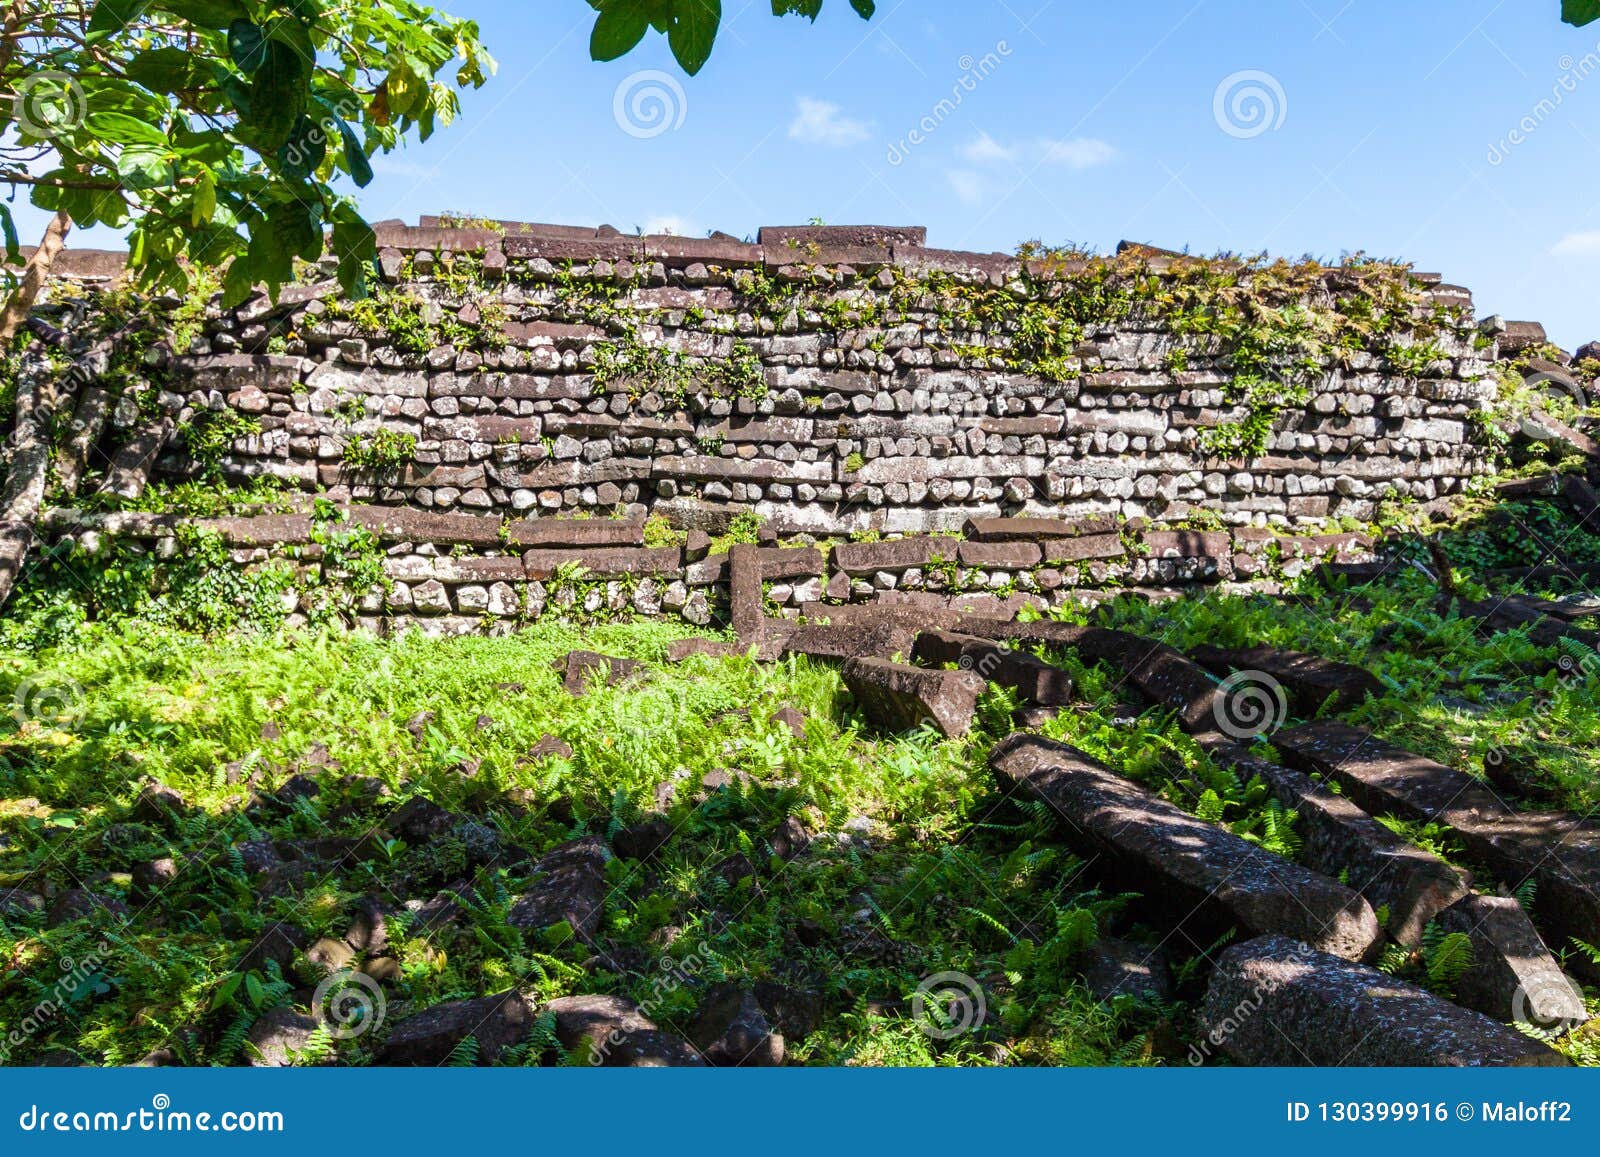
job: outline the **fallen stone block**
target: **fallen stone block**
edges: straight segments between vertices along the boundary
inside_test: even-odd
[[[1507,897],[1470,894],[1439,915],[1438,927],[1446,933],[1466,933],[1471,940],[1473,963],[1455,982],[1456,1002],[1502,1021],[1526,1023],[1550,1032],[1583,1023],[1588,1018],[1583,993],[1562,971],[1517,900]]]
[[[557,1040],[577,1063],[600,1067],[705,1067],[706,1061],[688,1042],[659,1028],[635,1002],[616,995],[579,995],[554,999],[541,1007],[540,1012],[555,1015]]]
[[[246,1039],[248,1044],[246,1064],[252,1067],[288,1067],[294,1063],[294,1054],[305,1049],[318,1026],[318,1020],[289,1006],[279,1006],[264,1013],[251,1027]]]
[[[1165,1002],[1172,998],[1172,982],[1166,953],[1160,946],[1136,943],[1103,936],[1090,946],[1080,964],[1085,985],[1098,1001],[1109,1003],[1119,997],[1128,996]]]
[[[608,890],[605,880],[606,849],[599,836],[591,836],[556,847],[533,864],[535,883],[511,906],[506,922],[516,928],[539,931],[565,921],[580,941],[589,942],[599,930]]]
[[[1365,897],[1375,910],[1387,913],[1386,930],[1397,943],[1414,948],[1420,945],[1427,925],[1453,904],[1470,895],[1470,877],[1442,859],[1400,837],[1342,795],[1336,795],[1297,770],[1255,757],[1241,747],[1213,746],[1208,749],[1213,760],[1234,771],[1247,784],[1259,778],[1285,810],[1293,810],[1297,817],[1294,830],[1304,843],[1297,858],[1305,866],[1346,883]]]
[[[511,991],[471,1000],[456,1000],[437,1005],[408,1017],[396,1026],[378,1052],[378,1063],[388,1066],[438,1066],[448,1061],[455,1050],[469,1035],[477,1041],[477,1062],[481,1065],[492,1064],[504,1049],[523,1041],[531,1030],[534,1020],[533,1012],[519,993]]]
[[[1364,668],[1301,652],[1282,650],[1264,646],[1244,649],[1228,649],[1206,645],[1194,648],[1189,653],[1193,660],[1219,676],[1226,677],[1234,672],[1260,672],[1274,679],[1287,690],[1290,700],[1301,715],[1312,715],[1330,702],[1337,710],[1359,706],[1368,695],[1382,695],[1383,684]]]
[[[755,993],[730,982],[721,982],[708,990],[690,1032],[691,1038],[707,1062],[718,1067],[775,1067],[784,1064],[786,1049],[784,1037],[774,1031]]]
[[[1355,804],[1374,814],[1393,814],[1408,820],[1443,824],[1459,835],[1469,858],[1488,867],[1513,889],[1531,878],[1537,880],[1535,919],[1555,944],[1563,946],[1569,937],[1600,944],[1600,828],[1566,812],[1518,812],[1505,805],[1494,792],[1469,775],[1391,745],[1365,731],[1341,723],[1325,721],[1278,733],[1272,741],[1290,763],[1335,781]],[[1596,972],[1583,957],[1574,957],[1573,965],[1587,976]]]
[[[963,736],[969,731],[978,699],[987,686],[982,677],[968,671],[933,671],[871,658],[856,658],[846,662],[843,673],[844,681],[866,718],[885,731],[905,732],[930,724],[947,738]]]
[[[1367,959],[1383,939],[1374,910],[1360,895],[1331,878],[1284,859],[1217,826],[1202,821],[1099,764],[1072,747],[1032,735],[1014,734],[995,747],[989,762],[1002,781],[1048,803],[1064,819],[1063,835],[1084,854],[1103,856],[1117,875],[1175,921],[1176,931],[1201,951],[1228,928],[1239,927],[1245,935],[1288,934],[1347,959]]]
[[[557,662],[557,669],[564,675],[564,689],[576,698],[586,694],[593,684],[602,680],[606,686],[613,686],[644,670],[643,664],[636,661],[585,651],[573,651]]]
[[[728,562],[732,625],[735,633],[741,641],[753,641],[760,638],[765,617],[762,557],[761,547],[738,544],[730,548]]]
[[[1359,964],[1319,951],[1286,936],[1274,934],[1228,948],[1214,969],[1200,1013],[1204,1049],[1218,1048],[1237,1063],[1256,1066],[1400,1067],[1561,1066],[1568,1064],[1559,1053],[1482,1014],[1459,1007],[1420,988]]]
[[[917,662],[929,665],[957,664],[960,670],[974,672],[987,681],[1016,689],[1024,701],[1043,707],[1065,706],[1072,702],[1073,682],[1068,673],[1025,652],[982,638],[941,631],[923,631],[916,639],[913,656]]]
[[[784,645],[783,656],[802,655],[825,662],[842,662],[857,658],[887,659],[911,653],[918,630],[906,620],[895,616],[885,615],[873,620],[866,620],[856,624],[802,626],[789,635]]]

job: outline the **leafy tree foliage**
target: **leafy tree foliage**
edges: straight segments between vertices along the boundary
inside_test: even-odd
[[[598,61],[615,60],[634,50],[651,28],[667,36],[673,56],[689,75],[697,74],[709,59],[722,18],[722,0],[587,0],[598,13],[591,39],[591,56]],[[771,0],[774,15],[798,14],[814,21],[820,14],[823,0]],[[850,0],[852,8],[864,19],[870,19],[875,13],[875,0]]]
[[[1577,26],[1584,26],[1600,19],[1600,0],[1563,0],[1563,20]]]
[[[480,87],[496,66],[479,41],[478,27],[409,0],[14,0],[4,5],[0,39],[0,184],[27,189],[34,205],[58,213],[54,229],[96,224],[129,228],[130,264],[145,283],[182,289],[187,283],[184,261],[209,268],[228,264],[225,295],[236,303],[260,283],[275,289],[292,278],[294,259],[315,260],[331,242],[346,289],[359,293],[374,252],[374,236],[351,197],[334,189],[341,174],[364,187],[374,176],[369,158],[413,136],[425,140],[458,112],[456,89]],[[15,262],[18,241],[9,210],[0,205],[8,256]]]

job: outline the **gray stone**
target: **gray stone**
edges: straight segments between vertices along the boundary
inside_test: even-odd
[[[472,1000],[456,1000],[437,1005],[408,1017],[398,1023],[378,1051],[378,1063],[390,1066],[438,1066],[447,1062],[457,1047],[470,1035],[477,1041],[477,1062],[481,1065],[493,1064],[503,1050],[526,1039],[534,1024],[533,1010],[520,994],[513,990]]]
[[[1214,970],[1199,1016],[1205,1035],[1201,1048],[1220,1050],[1237,1063],[1260,1066],[1390,1067],[1561,1066],[1568,1062],[1554,1050],[1480,1013],[1462,1009],[1422,989],[1367,967],[1311,948],[1286,936],[1265,936],[1227,949]]]
[[[1197,818],[1118,775],[1067,745],[1019,732],[998,744],[989,759],[1000,780],[1050,804],[1065,822],[1062,834],[1084,854],[1097,856],[1132,889],[1142,892],[1150,905],[1171,916],[1178,936],[1202,951],[1220,934],[1235,925],[1248,935],[1284,933],[1353,960],[1373,955],[1382,942],[1377,918],[1369,904],[1351,889]]]
[[[855,658],[844,663],[843,680],[865,716],[879,728],[900,733],[930,725],[947,738],[964,736],[970,728],[978,699],[987,686],[983,678],[969,671],[931,671],[872,658]]]
[[[539,1011],[555,1016],[557,1038],[574,1063],[599,1067],[703,1067],[707,1061],[686,1041],[660,1029],[635,1002],[615,995],[580,995],[559,998],[544,1004]]]

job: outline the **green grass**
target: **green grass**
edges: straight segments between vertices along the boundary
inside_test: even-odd
[[[1082,949],[1099,934],[1162,938],[1139,924],[1138,898],[1112,894],[1062,844],[1046,809],[998,796],[985,763],[991,745],[1010,730],[1011,698],[991,690],[968,739],[877,735],[856,719],[835,670],[805,661],[663,660],[687,628],[647,623],[582,628],[546,621],[510,637],[436,641],[336,633],[193,634],[136,598],[83,605],[33,592],[13,607],[0,634],[0,695],[19,710],[0,722],[0,885],[59,894],[80,887],[130,905],[125,927],[80,917],[49,928],[42,914],[0,915],[0,1025],[26,1028],[6,1058],[16,1064],[63,1049],[91,1064],[129,1064],[164,1046],[188,1063],[240,1064],[250,1023],[277,1002],[305,1007],[325,970],[301,953],[284,970],[239,971],[240,956],[266,926],[287,920],[313,938],[341,936],[366,895],[397,908],[460,885],[464,918],[432,932],[391,916],[388,1026],[434,1003],[522,986],[542,998],[587,991],[630,994],[668,1028],[687,1030],[701,984],[774,982],[806,996],[818,1023],[789,1053],[804,1064],[1182,1064],[1204,969],[1179,958],[1175,1002],[1097,1004],[1079,980]],[[1344,716],[1414,750],[1478,775],[1489,751],[1512,752],[1564,807],[1600,807],[1600,663],[1561,669],[1558,651],[1442,613],[1433,582],[1411,569],[1374,586],[1328,593],[1306,582],[1294,599],[1199,597],[1173,603],[1115,602],[1099,620],[1180,646],[1273,644],[1360,664],[1379,676],[1386,691]],[[1044,649],[1075,674],[1082,702],[1042,727],[1193,812],[1293,857],[1295,820],[1206,756],[1164,711],[1145,710],[1111,671]],[[675,834],[654,858],[613,861],[598,953],[557,928],[520,933],[504,920],[537,855],[587,833],[609,838],[661,809]],[[911,1013],[919,983],[942,971],[978,978],[989,1010],[983,1029],[944,1041],[926,1034]],[[1523,560],[1524,537],[1487,518],[1461,526],[1444,540],[1468,596],[1498,590],[1488,572]],[[577,647],[646,662],[647,677],[569,697],[552,663]],[[420,794],[480,826],[408,845],[386,827],[399,804]],[[269,891],[246,871],[239,847],[262,839],[301,849],[310,864],[291,886]],[[180,817],[141,814],[133,805],[150,780],[178,790],[193,807]],[[388,1027],[369,1037],[313,1042],[316,1058],[367,1063]],[[151,896],[132,887],[135,866],[167,855],[181,864],[177,880]],[[774,855],[775,836],[792,817],[817,836],[809,852],[787,863]],[[254,803],[298,772],[317,781],[321,792],[289,806]],[[1396,824],[1407,836],[1459,860],[1449,833]],[[571,757],[524,758],[548,734],[571,745]],[[1592,1032],[1562,1045],[1577,1061],[1600,1061]],[[1411,978],[1448,986],[1427,958],[1398,966]],[[771,719],[785,705],[805,714],[803,739]],[[510,1053],[509,1063],[533,1063],[551,1054],[535,1046]],[[331,838],[356,844],[343,859],[312,842]],[[709,772],[730,774],[732,787],[700,791]],[[659,986],[672,968],[694,971],[693,983]],[[1565,544],[1579,556],[1595,545],[1583,536]],[[1518,517],[1551,526],[1542,506]]]

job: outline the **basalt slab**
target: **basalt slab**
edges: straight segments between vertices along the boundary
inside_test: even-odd
[[[1149,904],[1169,917],[1177,933],[1201,951],[1223,932],[1236,927],[1249,936],[1284,933],[1342,957],[1358,961],[1374,954],[1383,940],[1376,915],[1368,902],[1352,889],[1193,816],[1117,774],[1070,746],[1035,736],[1015,733],[995,747],[989,762],[1002,781],[1048,803],[1063,818],[1062,833],[1082,854],[1103,857],[1120,881],[1144,894]]]
[[[1472,963],[1455,982],[1456,1002],[1503,1021],[1529,1024],[1548,1031],[1581,1024],[1588,1019],[1582,991],[1564,974],[1516,898],[1470,894],[1442,913],[1437,924],[1444,933],[1466,933],[1472,945]]]
[[[1519,812],[1505,805],[1492,790],[1473,777],[1387,743],[1365,731],[1342,723],[1325,721],[1278,733],[1272,742],[1292,764],[1337,782],[1352,801],[1373,814],[1392,814],[1408,820],[1442,824],[1458,834],[1469,858],[1487,866],[1512,888],[1536,879],[1535,918],[1554,944],[1564,946],[1568,937],[1600,944],[1600,828],[1566,812]],[[1574,958],[1574,965],[1589,976],[1592,970],[1582,958]]]
[[[608,856],[599,836],[591,836],[556,847],[534,863],[534,883],[512,906],[506,918],[507,924],[520,929],[542,930],[564,922],[581,941],[589,942],[599,930],[606,896],[605,867]]]
[[[847,661],[843,670],[844,682],[868,719],[885,731],[904,732],[931,725],[946,737],[960,737],[969,731],[978,699],[987,685],[981,677],[969,671],[933,671],[871,658],[858,658]]]
[[[1425,990],[1368,967],[1315,949],[1286,936],[1273,934],[1228,948],[1214,969],[1200,1013],[1204,1048],[1217,1048],[1237,1063],[1254,1066],[1393,1067],[1563,1066],[1568,1063],[1558,1052],[1485,1015],[1457,1006]]]
[[[1191,649],[1190,658],[1214,673],[1225,677],[1234,672],[1261,672],[1284,687],[1299,714],[1310,715],[1330,703],[1336,710],[1358,706],[1369,695],[1382,695],[1383,684],[1364,668],[1297,651],[1281,650],[1265,646],[1243,649],[1228,649],[1207,645]]]
[[[644,547],[644,526],[642,522],[607,519],[552,519],[514,521],[508,529],[509,543],[514,546],[536,548],[565,547]]]
[[[925,631],[917,636],[912,656],[917,662],[930,665],[954,664],[961,670],[974,672],[987,681],[1014,688],[1025,702],[1044,707],[1066,706],[1072,702],[1073,681],[1067,672],[1014,647],[977,637],[942,631]]]
[[[1400,945],[1419,947],[1426,927],[1450,906],[1470,896],[1470,877],[1452,865],[1394,833],[1344,796],[1333,793],[1298,770],[1255,757],[1241,746],[1222,745],[1209,748],[1212,759],[1234,771],[1245,784],[1259,778],[1283,808],[1296,812],[1295,832],[1303,842],[1297,860],[1311,869],[1342,880],[1365,897],[1375,910],[1387,913],[1386,930]]]
[[[534,1015],[526,1001],[515,990],[471,1000],[458,1000],[436,1005],[401,1021],[389,1035],[378,1054],[378,1063],[389,1066],[438,1066],[447,1062],[460,1044],[469,1036],[475,1038],[477,1063],[492,1064],[504,1049],[521,1042],[533,1028]]]

